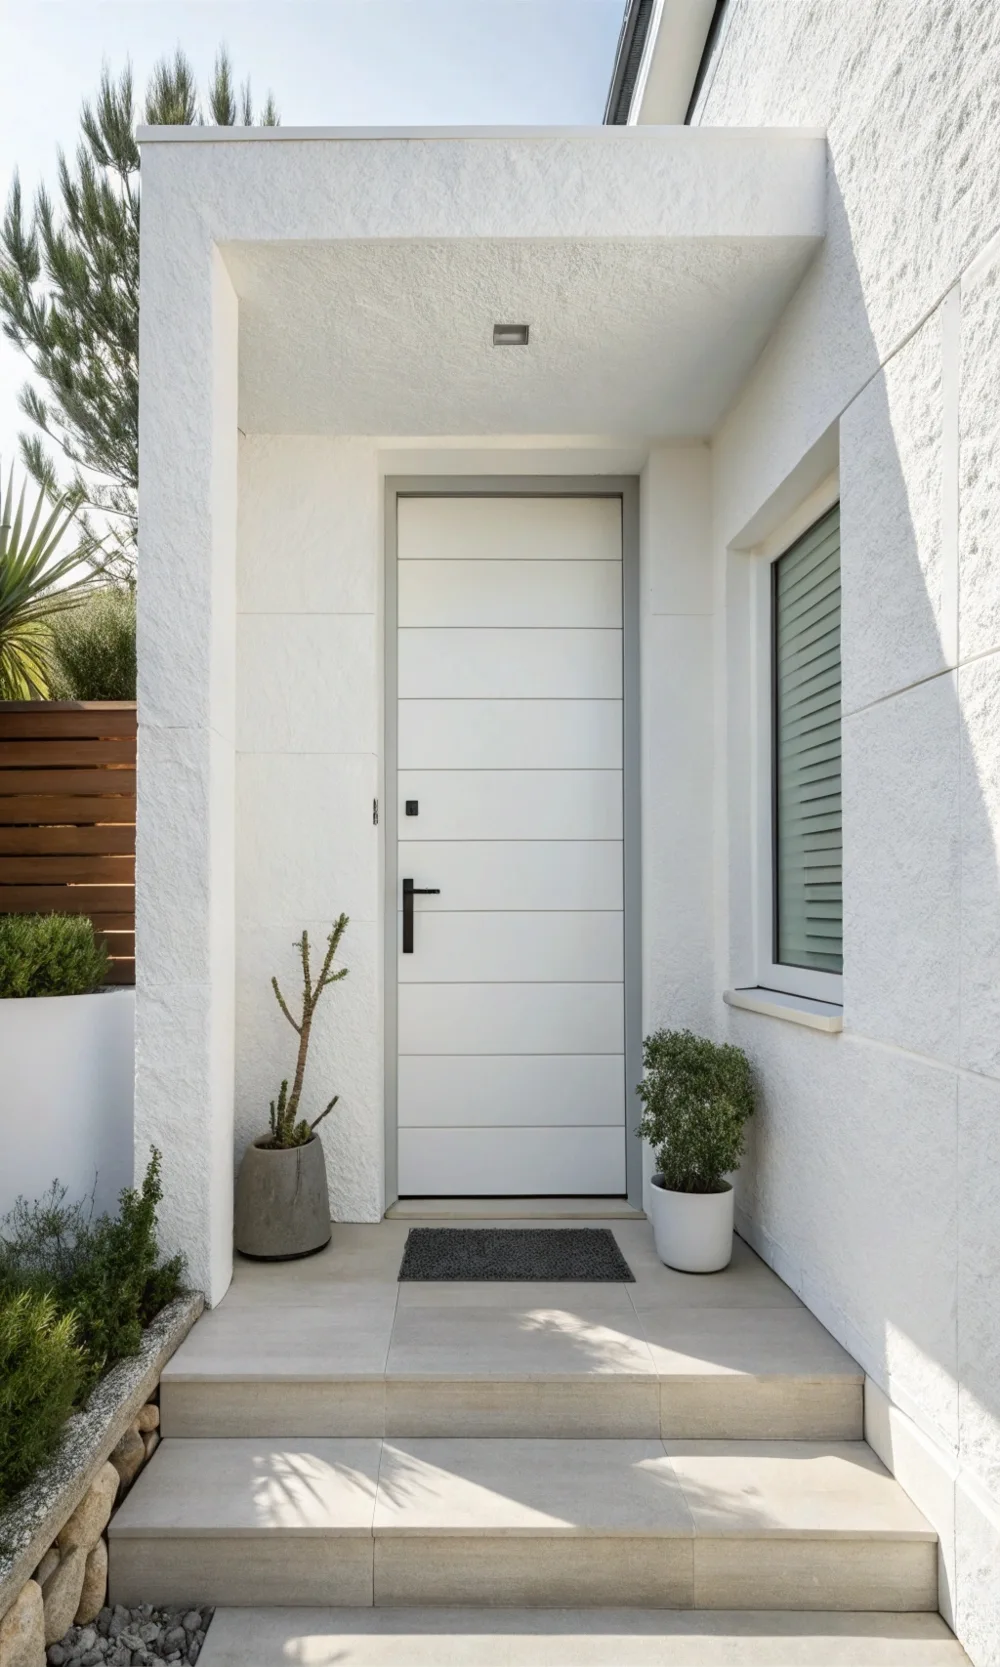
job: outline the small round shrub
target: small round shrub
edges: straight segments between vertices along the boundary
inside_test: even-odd
[[[49,625],[53,651],[53,671],[49,682],[52,698],[88,701],[136,699],[136,604],[134,588],[106,585],[92,591],[79,605],[54,616]]]
[[[637,1090],[644,1107],[639,1133],[652,1145],[665,1188],[685,1193],[716,1193],[726,1189],[725,1175],[737,1168],[745,1150],[745,1123],[754,1111],[754,1092],[750,1066],[744,1051],[732,1045],[718,1044],[687,1031],[658,1030],[643,1043],[644,1077]]]
[[[109,960],[105,941],[96,937],[91,920],[84,915],[0,915],[0,998],[19,998],[83,994],[95,991],[107,981]]]

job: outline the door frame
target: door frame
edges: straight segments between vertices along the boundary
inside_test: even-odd
[[[384,1145],[385,1209],[398,1199],[397,1032],[398,978],[397,918],[398,912],[398,695],[397,656],[398,600],[398,499],[405,497],[618,497],[622,506],[624,1009],[626,1195],[632,1206],[642,1209],[642,1147],[629,1090],[642,1076],[642,997],[641,888],[639,482],[636,476],[584,475],[386,476],[384,503],[385,561],[384,586],[384,773],[383,796],[384,886]]]

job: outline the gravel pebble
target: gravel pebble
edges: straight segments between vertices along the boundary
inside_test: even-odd
[[[185,1611],[176,1609],[158,1609],[149,1604],[129,1609],[119,1605],[102,1609],[93,1623],[71,1627],[63,1639],[49,1646],[46,1655],[47,1667],[176,1667],[184,1667],[197,1661],[214,1610],[210,1607]]]

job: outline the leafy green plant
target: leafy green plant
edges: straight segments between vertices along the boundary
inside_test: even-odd
[[[282,1081],[277,1100],[270,1103],[271,1140],[261,1143],[272,1149],[285,1149],[304,1145],[312,1136],[314,1130],[336,1105],[339,1096],[335,1096],[313,1122],[297,1118],[303,1084],[312,1024],[317,1005],[325,989],[347,976],[348,968],[332,971],[334,958],[349,921],[342,913],[335,922],[327,940],[327,949],[320,973],[314,983],[311,973],[308,933],[304,930],[296,945],[300,952],[303,975],[302,1013],[299,1022],[291,1015],[275,976],[271,981],[276,998],[283,1014],[300,1038],[291,1093],[286,1079]]]
[[[26,1290],[0,1295],[0,1508],[6,1505],[49,1457],[84,1382],[83,1355],[75,1342],[76,1320],[72,1312],[63,1312],[52,1293]]]
[[[76,1269],[82,1243],[93,1216],[93,1201],[67,1203],[68,1188],[54,1181],[42,1198],[31,1202],[20,1196],[0,1226],[0,1292],[24,1289],[40,1291],[63,1290]]]
[[[20,1199],[0,1229],[0,1297],[28,1290],[37,1296],[51,1294],[61,1314],[74,1315],[81,1362],[78,1384],[88,1390],[106,1368],[138,1350],[143,1329],[161,1308],[182,1292],[184,1271],[182,1258],[161,1259],[156,1236],[156,1213],[162,1197],[160,1153],[154,1148],[141,1188],[122,1190],[117,1215],[103,1215],[95,1220],[85,1204],[66,1202],[66,1189],[55,1183],[47,1194],[34,1204]]]
[[[107,980],[109,960],[105,941],[97,937],[91,920],[86,915],[0,915],[0,998],[21,998],[83,994],[97,990]]]
[[[0,484],[0,700],[48,699],[53,663],[52,641],[48,627],[56,616],[79,605],[93,577],[89,570],[79,571],[92,552],[92,542],[75,540],[71,550],[56,554],[75,515],[72,500],[62,495],[49,505],[45,488],[39,487],[34,507],[26,517],[24,484],[14,506],[14,472],[11,466],[5,493]]]
[[[102,1372],[139,1348],[143,1329],[158,1311],[183,1291],[183,1263],[179,1257],[162,1260],[156,1241],[156,1210],[162,1196],[159,1152],[154,1149],[141,1188],[123,1190],[117,1215],[93,1218],[92,1203],[67,1202],[67,1190],[55,1182],[43,1198],[31,1203],[21,1198],[0,1226],[0,1508],[10,1500],[52,1454],[64,1422],[74,1407],[82,1404]]]
[[[136,600],[134,587],[122,585],[104,585],[91,591],[79,606],[54,617],[50,624],[53,651],[50,690],[52,698],[86,701],[128,701],[136,699]]]
[[[161,1154],[154,1149],[141,1188],[122,1190],[117,1216],[103,1215],[79,1237],[77,1264],[64,1286],[65,1299],[78,1316],[81,1340],[86,1354],[89,1380],[95,1379],[111,1363],[137,1352],[144,1328],[159,1309],[181,1292],[184,1265],[178,1256],[161,1262],[156,1235],[157,1208],[162,1198]]]
[[[754,1089],[749,1061],[741,1049],[729,1044],[718,1044],[687,1031],[659,1030],[645,1039],[643,1046],[644,1078],[636,1090],[644,1106],[639,1132],[652,1145],[667,1190],[690,1193],[715,1193],[725,1190],[725,1175],[737,1168],[745,1150],[745,1123],[754,1111]]]

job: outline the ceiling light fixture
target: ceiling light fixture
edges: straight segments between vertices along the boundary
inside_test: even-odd
[[[529,324],[513,324],[495,323],[493,327],[493,347],[508,346],[527,346],[529,341]]]

